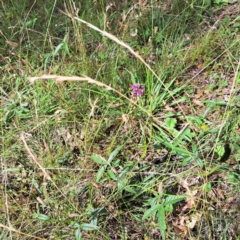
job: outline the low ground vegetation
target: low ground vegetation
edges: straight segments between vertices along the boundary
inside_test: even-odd
[[[135,0],[113,1],[40,1],[1,1],[0,12],[1,20],[0,56],[1,70],[1,161],[0,184],[1,191],[0,206],[0,239],[197,239],[239,239],[240,233],[238,212],[240,205],[239,183],[240,179],[240,121],[239,117],[240,103],[240,18],[240,6],[238,1],[175,1],[147,1]]]

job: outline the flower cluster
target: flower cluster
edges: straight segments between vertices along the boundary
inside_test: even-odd
[[[154,53],[151,53],[147,59],[147,62],[149,66],[154,63],[153,60],[155,57]]]
[[[144,93],[145,89],[143,85],[142,84],[136,83],[137,84],[133,84],[132,87],[132,95],[136,97],[139,97]]]

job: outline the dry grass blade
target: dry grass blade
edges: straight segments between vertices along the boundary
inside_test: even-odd
[[[77,17],[74,17],[74,19],[81,22],[85,24],[92,29],[93,29],[98,32],[120,45],[127,49],[128,50],[148,68],[157,78],[161,83],[162,85],[163,83],[159,78],[157,75],[151,68],[144,60],[141,56],[134,51],[131,47],[122,41],[118,39],[118,38],[111,34],[98,28],[90,23],[81,19]]]
[[[69,81],[87,81],[88,83],[92,83],[98,86],[104,87],[107,90],[115,90],[109,86],[105,84],[90,78],[86,76],[82,77],[76,76],[68,76],[50,75],[43,75],[41,76],[35,77],[31,77],[27,79],[31,82],[29,83],[34,83],[36,80],[41,79],[54,79],[58,82]]]
[[[62,12],[71,18],[76,20],[85,24],[90,28],[93,29],[103,35],[125,48],[130,52],[146,66],[156,78],[162,85],[175,102],[177,102],[175,98],[171,92],[159,77],[153,70],[145,60],[128,45],[113,35],[107,32],[102,30],[88,22],[77,17],[73,17],[73,15],[66,9],[65,8],[66,13]],[[181,106],[177,104],[180,109],[181,109]],[[183,114],[185,113],[182,110]]]
[[[22,140],[24,144],[24,146],[34,164],[36,164],[44,174],[44,177],[52,183],[53,185],[61,194],[74,209],[76,211],[79,213],[80,213],[76,207],[70,202],[66,196],[59,188],[52,179],[50,175],[49,175],[45,169],[40,163],[35,155],[30,149],[27,144],[24,136],[23,133],[22,133],[20,137],[21,141]]]
[[[0,227],[16,233],[16,234],[25,236],[29,238],[37,239],[41,240],[45,240],[46,239],[42,238],[32,235],[21,232],[11,227],[9,227],[0,223]]]
[[[51,177],[50,176],[42,166],[35,155],[32,152],[28,146],[24,137],[23,132],[20,136],[20,139],[23,141],[24,145],[25,148],[28,153],[35,164],[38,165],[38,166],[44,174],[44,176],[47,180],[51,180]]]

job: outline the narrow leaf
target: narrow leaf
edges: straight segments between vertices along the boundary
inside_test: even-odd
[[[189,126],[188,124],[183,130],[179,132],[179,134],[174,140],[173,145],[174,147],[178,145],[182,140],[184,138],[190,141],[189,136],[191,136]]]
[[[80,228],[81,226],[81,229],[89,231],[93,230],[97,230],[101,227],[96,226],[96,225],[84,223],[85,224],[81,224]]]
[[[149,217],[151,216],[159,209],[160,205],[161,204],[156,204],[158,205],[155,205],[149,209],[145,212],[142,218],[142,220],[144,220]]]
[[[168,148],[169,148],[173,151],[178,152],[176,153],[182,154],[186,156],[191,156],[191,153],[187,150],[183,148],[179,147],[175,147],[169,140],[165,140],[158,138],[158,140],[160,140],[162,144]]]
[[[50,219],[50,217],[44,214],[40,214],[34,213],[33,216],[34,219],[38,219],[41,220],[46,221]]]
[[[75,233],[76,240],[81,240],[81,231],[79,227],[78,227]]]
[[[223,100],[204,100],[206,101],[202,101],[205,103],[215,105],[226,106],[227,104],[227,102]]]
[[[171,205],[164,205],[165,212],[172,212],[173,210],[173,205],[169,204]]]
[[[96,182],[98,183],[102,177],[103,174],[105,170],[105,167],[101,167],[97,173],[96,178]]]
[[[188,157],[184,158],[184,159],[182,163],[182,166],[186,167],[184,166],[186,166],[193,160],[192,157]]]
[[[203,169],[204,169],[204,165],[203,161],[199,158],[197,158],[196,161],[200,168]]]
[[[124,190],[131,193],[136,194],[136,192],[129,186],[128,186],[124,188]]]
[[[187,198],[189,196],[185,195],[174,195],[166,197],[165,201],[164,202],[164,206],[176,203],[181,201]]]
[[[102,165],[107,163],[105,159],[99,155],[95,154],[93,154],[92,156],[91,154],[91,159],[97,163],[99,164],[103,164]]]
[[[79,224],[73,221],[71,221],[70,226],[71,227],[76,229],[77,228],[80,226]]]
[[[178,147],[174,147],[173,150],[174,150],[178,153],[183,154],[186,156],[191,156],[191,153],[187,150],[183,148]]]
[[[110,170],[107,171],[107,172],[110,178],[113,180],[117,181],[118,179],[114,173]]]
[[[163,206],[164,205],[160,205],[159,207],[158,214],[158,223],[160,230],[162,238],[162,240],[165,240],[165,233],[166,227],[165,214],[165,210]]]
[[[60,43],[56,48],[53,54],[54,57],[62,47],[64,44],[65,43]]]
[[[170,129],[174,129],[177,123],[177,120],[174,118],[167,118],[165,121],[166,126],[170,128]]]
[[[120,151],[121,150],[123,146],[122,145],[118,147],[110,154],[110,155],[108,159],[108,163],[112,163],[111,162],[116,156]]]

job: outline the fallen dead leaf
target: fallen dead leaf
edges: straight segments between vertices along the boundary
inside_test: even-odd
[[[112,9],[116,9],[116,7],[115,3],[110,2],[106,7],[106,12],[108,12],[108,10]]]
[[[145,1],[139,0],[139,5],[140,7],[144,7],[147,3],[147,1]]]
[[[175,233],[179,235],[187,235],[187,228],[183,226],[177,225],[176,226],[174,222],[173,224]]]
[[[114,104],[111,106],[109,107],[112,108],[116,108],[123,105],[122,103],[118,103]]]
[[[191,229],[193,229],[198,221],[202,220],[201,219],[202,214],[198,213],[193,216],[191,216],[191,221],[187,222],[187,227]]]
[[[225,198],[224,194],[222,190],[218,188],[216,188],[216,190],[218,194],[221,199],[225,199]]]
[[[188,184],[186,180],[180,179],[179,178],[179,183],[182,187],[186,189],[187,195],[189,195],[189,197],[187,197],[185,201],[186,201],[186,204],[183,206],[182,211],[184,211],[188,209],[192,209],[195,206],[196,202],[196,196],[198,192],[198,190],[197,189],[192,191],[190,189]]]
[[[9,41],[6,41],[6,43],[13,47],[18,47],[20,45],[18,43]]]
[[[109,30],[112,30],[112,26],[111,26],[110,22],[106,22],[108,23],[106,25]]]
[[[174,230],[177,234],[186,236],[187,234],[188,236],[188,230],[185,224],[185,218],[182,216],[180,216],[180,219],[176,221],[173,221],[172,224],[174,226]]]
[[[69,214],[68,217],[70,218],[79,217],[80,215],[76,213],[71,213],[73,214]]]
[[[163,190],[163,182],[160,182],[158,186],[158,192],[160,196],[162,196]]]
[[[41,197],[37,197],[36,199],[40,204],[44,206],[45,205],[46,205],[45,201],[40,198]]]
[[[127,25],[124,25],[118,18],[118,24],[120,27],[120,29],[127,29]]]
[[[217,201],[216,195],[215,194],[213,190],[212,188],[212,190],[208,192],[207,196],[215,201]]]
[[[194,99],[193,98],[193,102],[195,105],[203,107],[204,105],[200,100]]]
[[[195,99],[200,99],[204,94],[204,89],[197,89],[197,92],[194,96]]]
[[[196,190],[186,193],[191,196],[185,199],[186,203],[182,209],[182,211],[186,211],[185,210],[194,208],[194,207],[196,204],[196,198],[195,196],[197,195],[198,191],[199,190]]]
[[[165,105],[165,109],[170,112],[175,112],[175,109],[169,106],[170,105]]]
[[[130,126],[129,125],[129,116],[126,114],[122,114],[122,118],[124,123],[124,129],[127,131],[128,130]]]
[[[91,180],[92,185],[96,188],[99,189],[99,186],[96,182],[92,181]]]

